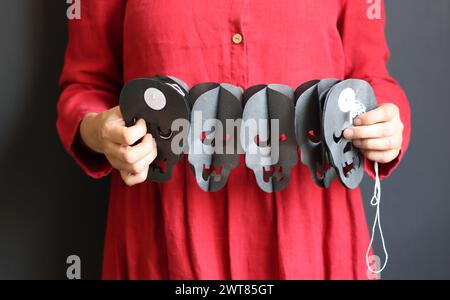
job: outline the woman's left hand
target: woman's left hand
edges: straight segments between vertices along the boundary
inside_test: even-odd
[[[382,163],[388,163],[394,160],[399,155],[402,143],[404,126],[400,118],[399,108],[394,104],[390,103],[386,103],[373,110],[358,116],[354,121],[354,127],[344,130],[344,138],[353,141],[354,146],[361,150],[365,157],[372,161]]]

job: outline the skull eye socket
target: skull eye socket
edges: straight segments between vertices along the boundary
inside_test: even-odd
[[[348,142],[344,148],[343,153],[346,153],[352,151],[352,143],[350,142]]]
[[[338,137],[334,132],[333,135],[333,139],[336,144],[340,142],[343,138],[344,130],[342,130],[340,135]]]
[[[270,145],[270,138],[269,138],[266,140],[263,139],[260,135],[256,135],[254,139],[255,144],[259,147],[269,147]]]
[[[165,133],[158,125],[158,133],[160,138],[164,140],[168,140],[172,138],[173,132],[170,128]]]
[[[308,131],[308,140],[313,143],[316,144],[320,143],[320,138],[318,134],[313,130],[312,129]]]
[[[209,138],[207,137],[208,133],[204,131],[201,134],[200,139],[203,144],[213,146],[214,148],[215,144],[215,137]]]

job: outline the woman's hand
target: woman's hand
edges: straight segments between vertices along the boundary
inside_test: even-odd
[[[80,125],[80,134],[83,141],[89,148],[98,153],[104,154],[110,163],[115,169],[119,170],[122,178],[127,185],[131,186],[145,181],[147,177],[149,166],[157,156],[157,149],[155,140],[149,133],[148,135],[145,121],[141,119],[133,127],[125,127],[125,124],[118,106],[109,110],[99,114],[93,113],[87,114],[82,121]],[[142,138],[142,140],[139,144],[135,145],[134,144]]]
[[[383,163],[388,163],[394,160],[399,155],[402,143],[402,136],[404,125],[400,119],[400,115],[398,107],[390,103],[382,105],[375,109],[359,116],[354,121],[354,127],[344,130],[344,139],[353,140],[354,145],[361,150],[365,157],[372,161]]]

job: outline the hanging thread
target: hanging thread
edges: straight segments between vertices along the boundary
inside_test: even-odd
[[[372,229],[370,242],[366,254],[366,263],[369,271],[375,274],[381,273],[385,268],[387,264],[388,260],[388,253],[385,244],[384,237],[381,224],[380,215],[381,188],[381,185],[379,175],[379,167],[377,162],[374,163],[375,176],[375,180],[374,191],[373,196],[370,202],[371,206],[376,207],[376,211]],[[384,263],[380,269],[378,270],[372,268],[369,262],[369,253],[372,247],[374,240],[375,232],[377,228],[379,229],[383,250],[385,255],[385,259]]]

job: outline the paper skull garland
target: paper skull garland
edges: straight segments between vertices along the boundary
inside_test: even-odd
[[[191,126],[189,132],[188,139],[189,149],[188,160],[193,168],[197,182],[201,189],[207,192],[216,192],[225,186],[229,175],[232,169],[237,167],[239,162],[240,144],[239,138],[240,126],[240,122],[242,115],[242,89],[229,84],[207,83],[202,83],[192,88],[190,92],[189,99],[192,111],[191,114]]]
[[[329,153],[329,157],[342,183],[348,188],[353,189],[359,185],[364,175],[364,159],[360,151],[353,146],[352,142],[343,138],[343,131],[353,125],[353,119],[357,116],[370,110],[376,108],[376,98],[373,90],[369,84],[362,80],[350,79],[339,82],[328,91],[324,105],[323,118],[323,129],[325,141]]]
[[[322,108],[320,96],[331,88],[338,81],[333,79],[328,79],[320,81],[315,80],[304,83],[296,89],[295,96],[296,101],[295,114],[295,126],[296,138],[301,150],[301,160],[303,164],[307,166],[313,179],[317,185],[327,188],[336,176],[336,173],[329,162],[322,136]]]
[[[172,128],[173,120],[182,119],[189,121],[188,89],[187,85],[179,79],[172,77],[156,76],[151,78],[141,78],[129,81],[123,88],[120,97],[120,109],[127,126],[132,126],[137,120],[143,118],[146,122],[148,131],[156,140],[158,155],[149,168],[148,179],[157,182],[167,182],[171,177],[173,167],[181,158],[183,148],[186,137],[177,136],[182,130]],[[179,143],[171,143],[176,135]]]
[[[253,170],[258,186],[266,192],[277,192],[286,188],[289,182],[291,170],[298,161],[297,144],[295,139],[294,116],[294,92],[290,87],[283,85],[272,84],[268,85],[260,85],[249,88],[244,94],[244,107],[241,130],[241,142],[245,155],[246,166]]]
[[[376,107],[375,95],[369,84],[362,80],[351,79],[342,81],[335,79],[326,79],[307,82],[298,87],[294,93],[289,86],[274,84],[253,86],[245,91],[230,84],[200,83],[191,90],[180,80],[172,77],[156,76],[149,78],[141,78],[130,81],[123,88],[120,97],[120,107],[126,126],[132,126],[140,118],[146,120],[148,132],[156,139],[159,154],[149,168],[148,179],[157,182],[165,182],[170,179],[173,167],[181,158],[183,152],[189,146],[188,160],[200,187],[204,191],[215,192],[224,187],[232,169],[237,167],[240,153],[244,150],[246,166],[254,171],[258,187],[267,192],[279,192],[288,186],[292,167],[298,162],[297,143],[300,147],[302,163],[308,167],[315,183],[327,189],[335,177],[339,177],[342,183],[349,188],[357,188],[364,174],[364,160],[362,154],[348,141],[343,138],[343,131],[351,126],[355,117]]]

